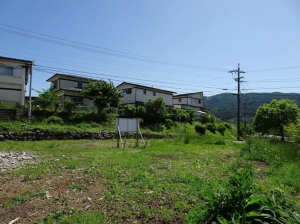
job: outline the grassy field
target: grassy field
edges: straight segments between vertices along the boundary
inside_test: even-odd
[[[220,133],[214,135],[208,132],[205,136],[192,134],[192,128],[188,127],[187,135],[183,135],[175,139],[149,140],[146,150],[142,145],[136,146],[133,141],[123,150],[116,148],[116,142],[110,141],[93,141],[89,140],[67,141],[17,142],[5,141],[0,143],[0,149],[4,151],[27,151],[34,152],[40,158],[37,163],[26,165],[17,170],[1,174],[0,203],[0,219],[4,224],[20,216],[22,223],[150,223],[192,223],[191,214],[204,206],[207,201],[207,192],[219,192],[226,187],[227,180],[231,173],[243,168],[252,169],[254,175],[256,195],[272,195],[273,189],[279,189],[291,200],[299,203],[299,161],[293,158],[296,154],[283,157],[279,149],[274,149],[275,143],[265,142],[244,144],[233,142],[233,131],[228,129],[223,137]],[[270,151],[261,156],[259,150],[274,150],[277,154]],[[281,157],[273,163],[275,156]],[[261,144],[262,148],[254,144]],[[294,148],[289,145],[285,149],[290,148]],[[296,173],[292,174],[292,168]]]

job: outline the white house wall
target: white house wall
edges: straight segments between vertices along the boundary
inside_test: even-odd
[[[173,105],[172,100],[173,100],[173,96],[170,94],[166,94],[158,92],[156,92],[156,96],[153,96],[153,91],[151,90],[146,90],[146,94],[143,94],[143,89],[136,89],[136,101],[145,102],[149,101],[147,100],[149,99],[153,99],[153,100],[159,97],[162,97],[164,101],[167,106],[171,106]]]
[[[180,105],[189,105],[197,107],[204,107],[204,104],[203,93],[194,93],[196,94],[191,94],[189,98],[185,97],[180,98],[181,100],[181,101],[180,103],[178,98],[174,99],[173,100],[173,104]],[[201,101],[201,103],[197,103],[196,104],[195,99],[200,99]],[[192,104],[191,101],[191,96],[192,98]]]
[[[59,86],[60,90],[62,88],[74,88],[78,87],[78,82],[81,82],[79,81],[65,80],[59,79]],[[83,87],[88,83],[83,83],[82,86]]]
[[[1,59],[0,63],[1,65],[3,64],[8,67],[13,67],[13,74],[12,76],[8,75],[1,75],[0,73],[0,100],[9,101],[14,101],[19,103],[24,106],[25,96],[25,68],[20,67],[25,65],[24,64],[24,63],[5,61],[6,60],[2,61]],[[17,90],[12,90],[12,89],[16,89]],[[5,88],[7,89],[2,89]]]

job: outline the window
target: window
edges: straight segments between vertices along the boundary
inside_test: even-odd
[[[195,99],[195,103],[201,104],[201,99]]]
[[[81,97],[72,97],[71,100],[76,103],[81,104],[83,103],[83,98]]]
[[[146,90],[143,90],[143,94],[146,95]]]
[[[0,74],[13,76],[13,67],[9,67],[1,66],[0,69]]]
[[[82,82],[78,82],[77,88],[82,89],[83,87],[83,83]]]
[[[153,96],[156,96],[156,92],[154,90],[153,92]]]
[[[181,98],[179,98],[178,101],[181,102]]]
[[[58,80],[55,80],[52,84],[52,88],[54,89],[58,89]]]
[[[122,90],[124,95],[129,94],[133,93],[132,92],[132,89],[130,88],[126,89],[124,89]]]

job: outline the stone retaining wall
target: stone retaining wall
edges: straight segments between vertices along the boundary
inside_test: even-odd
[[[1,120],[7,119],[11,120],[15,120],[19,119],[27,114],[27,110],[17,109],[8,109],[0,108],[0,120],[3,119]]]
[[[0,133],[0,141],[6,140],[23,141],[29,141],[52,140],[69,140],[90,139],[101,140],[116,139],[116,133],[114,132],[100,131],[102,132],[67,132],[61,133],[63,132],[45,131],[34,131],[36,132],[20,133],[16,132]],[[144,135],[143,133],[143,138],[148,139],[161,139],[164,137],[172,137],[172,135],[153,134],[149,134],[145,133]],[[122,133],[122,139],[135,138],[136,138],[136,133]],[[140,134],[139,136],[139,140],[141,138]]]

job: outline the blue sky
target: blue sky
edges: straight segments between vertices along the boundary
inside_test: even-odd
[[[233,75],[226,71],[237,68],[237,63],[245,73],[245,81],[241,87],[243,93],[252,92],[299,92],[300,72],[299,54],[300,50],[300,0],[253,0],[249,1],[237,0],[191,0],[187,1],[169,0],[153,0],[149,1],[133,0],[98,0],[80,1],[76,0],[52,1],[42,1],[36,0],[18,1],[0,0],[0,55],[3,56],[34,60],[36,65],[33,75],[33,89],[48,88],[50,84],[45,81],[55,73],[65,73],[112,80],[116,86],[123,81],[132,82],[182,93],[197,91],[203,91],[206,96],[227,92],[236,92],[237,86]],[[51,43],[57,41],[65,45]],[[37,40],[46,37],[45,41]],[[33,38],[27,36],[32,34]],[[71,47],[64,44],[76,46]]]

